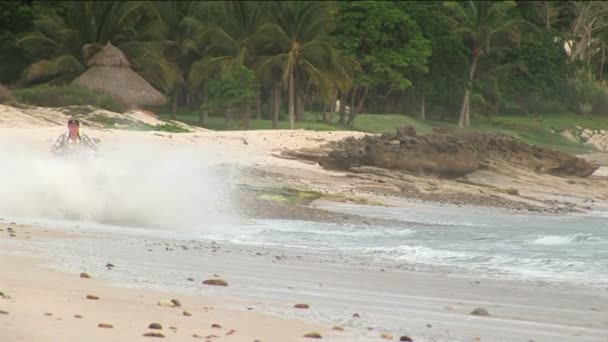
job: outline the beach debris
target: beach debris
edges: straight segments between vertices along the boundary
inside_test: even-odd
[[[222,328],[220,324],[215,323],[210,326],[213,328]]]
[[[413,339],[411,337],[407,336],[403,335],[405,336],[401,336],[399,341],[402,342],[413,342]]]
[[[354,313],[352,317],[356,318],[360,318],[360,314],[358,313]]]
[[[147,332],[149,333],[144,333],[143,336],[148,337],[153,337],[162,338],[166,337],[161,333],[157,332]]]
[[[111,269],[109,268],[113,268],[116,266],[111,263],[107,263],[106,266],[106,268]]]
[[[113,328],[113,325],[108,323],[99,323],[98,326],[100,328]]]
[[[80,278],[90,279],[91,278],[89,274],[84,272],[83,272],[81,273],[80,274]]]
[[[0,314],[7,315],[9,314],[9,312],[4,310],[0,310]]]
[[[209,279],[202,282],[206,285],[217,286],[228,286],[228,284],[225,280],[221,279]]]
[[[303,336],[303,337],[308,338],[321,339],[322,337],[322,335],[320,333],[316,332],[310,332],[312,333],[308,333],[304,335]]]
[[[333,330],[338,331],[344,331],[344,328],[340,326],[335,326],[331,329]]]
[[[150,323],[148,327],[149,329],[162,330],[162,325],[159,323]]]
[[[192,278],[187,278],[187,281],[194,281],[194,279]]]
[[[45,316],[52,316],[53,314],[49,312],[45,312],[44,315]]]
[[[183,312],[183,316],[187,316],[188,317],[192,316],[192,315],[189,311],[185,310]]]
[[[391,340],[393,339],[393,335],[387,333],[383,333],[379,336],[383,339]]]
[[[159,306],[168,307],[175,307],[175,303],[174,303],[170,300],[160,300],[158,303]]]
[[[95,295],[88,294],[86,297],[86,299],[93,300],[99,300],[99,297]]]
[[[307,304],[295,304],[294,307],[300,309],[309,309],[309,305]]]
[[[177,299],[171,299],[171,302],[177,307],[181,307],[181,302]]]
[[[76,314],[72,317],[79,319],[82,319],[84,317],[82,315]]]
[[[475,308],[471,313],[471,315],[480,316],[490,316],[490,315],[487,309],[481,308]]]

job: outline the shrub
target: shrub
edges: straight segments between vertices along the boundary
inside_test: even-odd
[[[127,109],[117,102],[109,95],[105,93],[90,90],[81,86],[73,85],[57,86],[41,85],[33,87],[15,90],[13,94],[17,101],[27,104],[48,107],[60,107],[80,105],[89,105],[116,112],[123,112]]]
[[[3,104],[11,101],[12,100],[12,96],[11,93],[8,88],[7,89],[4,85],[0,84],[0,104]]]

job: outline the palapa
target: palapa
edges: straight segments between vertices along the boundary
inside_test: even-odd
[[[92,90],[104,92],[110,95],[118,102],[129,107],[136,108],[142,106],[163,106],[166,102],[166,98],[157,90],[153,87],[142,77],[131,69],[129,61],[122,51],[108,42],[103,48],[88,61],[89,69],[71,83],[85,87]]]

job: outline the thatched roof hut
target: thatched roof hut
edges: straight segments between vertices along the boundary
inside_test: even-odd
[[[89,69],[73,81],[74,84],[80,85],[92,90],[102,91],[109,94],[117,101],[129,107],[150,106],[160,106],[166,104],[166,98],[143,78],[130,68],[130,63],[122,51],[108,42],[103,48],[88,61]]]

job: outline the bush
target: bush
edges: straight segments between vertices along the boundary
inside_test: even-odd
[[[43,85],[33,87],[15,90],[13,94],[16,100],[19,102],[32,105],[47,107],[60,107],[80,105],[89,105],[116,112],[123,112],[127,109],[117,102],[109,95],[101,92],[93,91],[77,85],[55,86]]]
[[[11,101],[12,99],[11,93],[4,85],[0,84],[0,104],[3,104]]]

